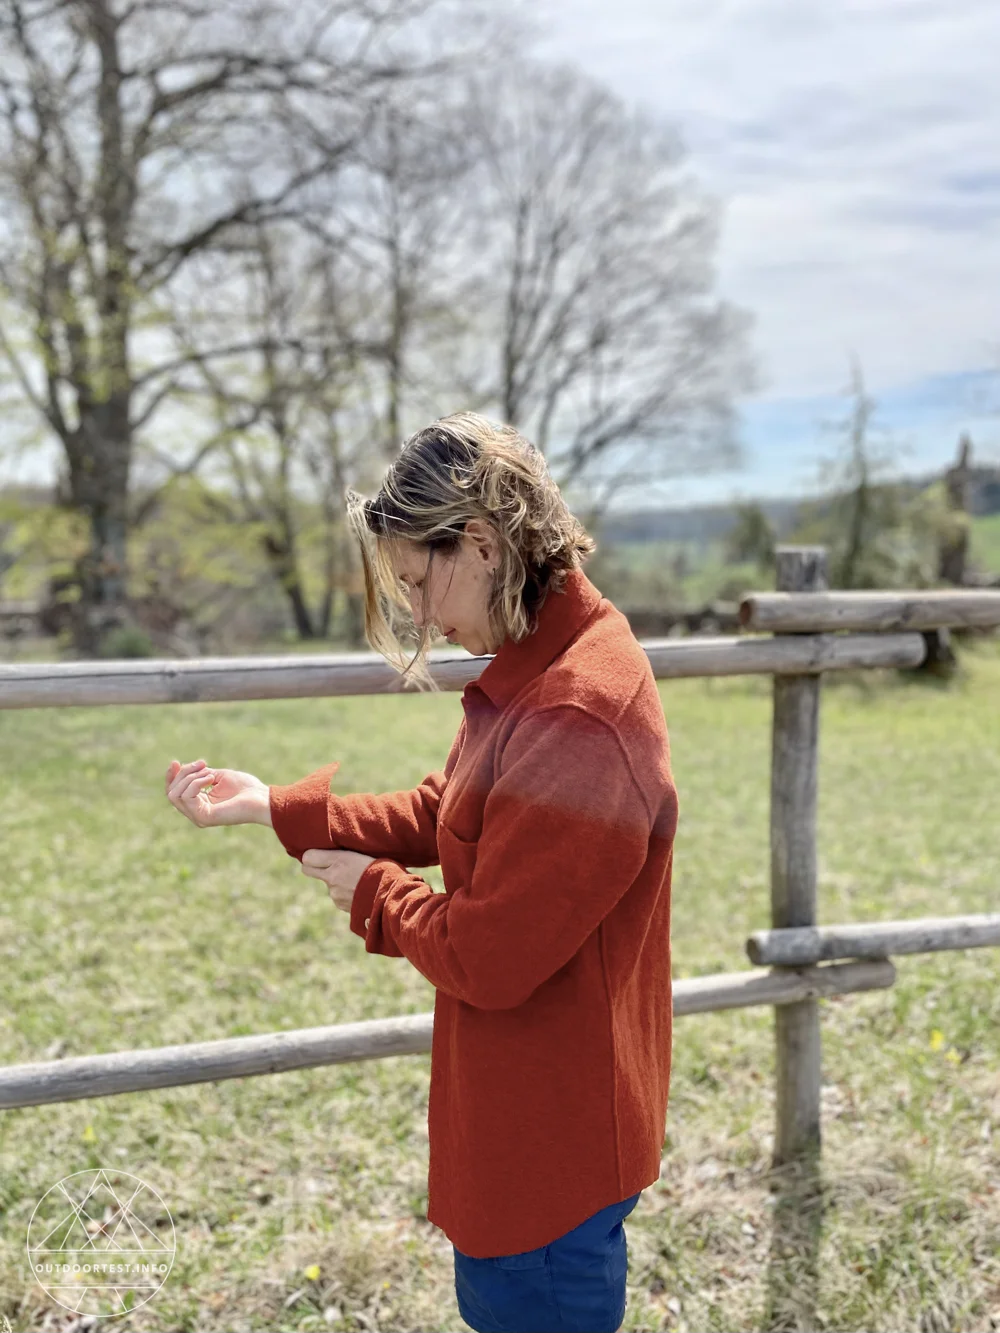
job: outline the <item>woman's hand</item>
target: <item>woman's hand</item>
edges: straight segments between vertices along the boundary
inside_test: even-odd
[[[174,806],[198,827],[259,823],[271,825],[269,787],[251,774],[235,770],[207,768],[204,759],[182,764],[174,759],[167,769],[165,784],[167,797]]]
[[[346,912],[351,912],[355,890],[361,874],[375,858],[361,853],[343,849],[311,849],[304,852],[302,859],[302,870],[304,874],[324,881],[329,887],[329,895],[335,906]]]

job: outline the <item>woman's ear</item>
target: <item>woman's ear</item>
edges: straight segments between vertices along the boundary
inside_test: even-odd
[[[499,553],[497,536],[493,527],[483,520],[476,518],[469,521],[466,526],[466,532],[475,541],[477,549],[477,557],[483,559],[485,563],[492,563],[497,557]]]

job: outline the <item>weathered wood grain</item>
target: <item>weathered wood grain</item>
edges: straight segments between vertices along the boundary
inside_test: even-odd
[[[778,928],[816,924],[816,821],[820,676],[775,676],[773,698],[770,830],[772,926]],[[775,1010],[776,1066],[776,1116],[774,1161],[777,1166],[820,1148],[820,1111],[821,1055],[819,1011],[815,1000],[809,999]],[[784,591],[814,593],[827,588],[826,553],[823,548],[785,547],[777,551],[777,586]]]
[[[400,678],[378,653],[300,656],[0,664],[0,709],[70,706],[210,702],[261,699],[327,697],[400,692]],[[922,661],[926,647],[919,632],[894,635],[814,635],[785,639],[716,637],[643,641],[655,678],[814,673],[831,670],[916,666]],[[429,658],[432,675],[443,691],[458,691],[477,678],[491,658],[434,651]]]
[[[929,630],[944,627],[990,628],[1000,625],[1000,591],[984,590],[853,591],[811,592],[797,589],[770,593],[748,593],[740,602],[740,624],[747,629],[777,633],[800,632]]]
[[[883,958],[889,956],[1000,945],[1000,913],[963,916],[766,930],[755,931],[747,940],[746,947],[750,960],[757,965],[801,967],[836,959],[855,958]]]
[[[434,1013],[429,1013],[141,1050],[117,1052],[0,1067],[0,1110],[30,1106],[394,1056],[430,1052]],[[744,972],[681,980],[674,982],[674,1015],[679,1016],[759,1005],[785,1006],[808,997],[838,995],[890,987],[896,976],[891,961],[839,963],[819,968],[785,969],[772,973]]]

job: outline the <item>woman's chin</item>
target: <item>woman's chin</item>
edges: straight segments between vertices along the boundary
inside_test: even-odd
[[[490,648],[483,638],[472,633],[467,633],[455,631],[448,635],[441,635],[445,642],[452,646],[462,646],[471,656],[483,656],[492,654],[495,650]]]

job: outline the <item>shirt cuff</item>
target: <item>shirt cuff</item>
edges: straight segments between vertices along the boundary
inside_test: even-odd
[[[399,862],[386,858],[375,858],[362,872],[356,884],[350,916],[350,930],[366,941],[366,952],[384,954],[390,956],[403,956],[395,941],[385,933],[382,926],[383,914],[380,907],[376,909],[376,901],[385,897],[399,880],[409,877],[409,872]]]
[[[295,783],[269,786],[269,798],[272,827],[289,855],[301,860],[304,851],[313,848],[335,849],[341,846],[331,838],[329,824],[330,781],[340,766],[336,760]]]

